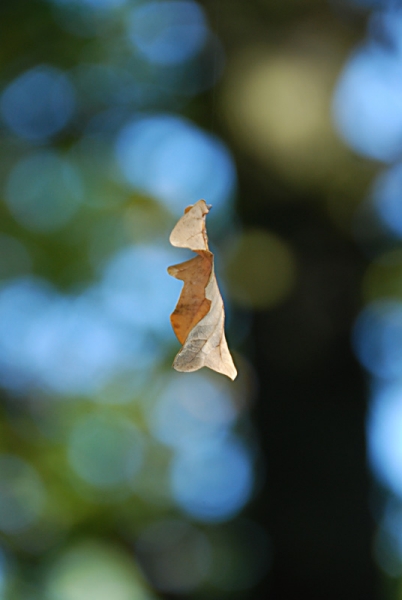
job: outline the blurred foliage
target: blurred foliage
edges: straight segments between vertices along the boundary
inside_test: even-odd
[[[0,190],[0,597],[6,600],[149,600],[159,597],[298,597],[308,590],[309,598],[374,598],[363,433],[364,393],[360,373],[350,350],[350,331],[363,302],[370,304],[354,326],[354,352],[388,400],[389,412],[373,408],[368,421],[376,415],[389,424],[399,399],[400,339],[400,230],[399,171],[389,167],[399,161],[399,12],[393,20],[387,2],[296,0],[3,0],[0,6]],[[168,322],[180,291],[165,269],[185,256],[168,245],[168,234],[186,206],[202,198],[213,205],[208,229],[226,304],[228,337],[240,375],[233,385],[210,371],[180,376],[169,367],[178,346]],[[390,471],[382,471],[373,458],[373,469],[382,487],[374,555],[388,585],[400,577],[401,539],[390,532],[400,529],[399,490]],[[388,386],[374,379],[384,366]],[[395,458],[395,445],[385,453],[389,465]],[[373,443],[379,458],[385,446]]]

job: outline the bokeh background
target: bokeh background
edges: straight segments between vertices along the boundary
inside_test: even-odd
[[[402,71],[402,6],[395,0],[1,0],[0,13],[0,598],[6,600],[94,600],[221,599],[400,600],[402,596]],[[227,336],[240,374],[234,383],[205,369],[193,374],[177,374],[170,366],[179,346],[168,321],[180,292],[180,283],[167,275],[166,267],[188,258],[188,253],[168,246],[169,233],[186,206],[202,198],[214,206],[208,216],[208,231],[227,312]]]

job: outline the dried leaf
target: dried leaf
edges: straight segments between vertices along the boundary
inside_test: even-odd
[[[178,247],[189,248],[198,254],[195,258],[168,268],[168,274],[184,282],[183,288],[177,305],[171,316],[172,327],[178,339],[183,346],[172,364],[176,370],[184,372],[195,371],[205,366],[235,379],[237,372],[228,348],[224,332],[224,308],[214,271],[214,256],[209,250],[205,222],[210,207],[202,199],[195,204],[186,208],[184,214],[174,228],[169,238],[172,245]]]

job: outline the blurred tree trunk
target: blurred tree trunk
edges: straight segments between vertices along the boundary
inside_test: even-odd
[[[369,512],[370,480],[366,462],[365,419],[367,396],[364,376],[351,350],[351,328],[360,309],[360,290],[364,259],[354,243],[334,227],[325,212],[325,198],[290,190],[276,174],[253,163],[236,144],[230,144],[238,166],[239,184],[238,211],[244,226],[264,228],[282,237],[294,251],[297,264],[297,281],[292,296],[277,308],[255,314],[250,346],[260,386],[253,417],[262,443],[267,476],[265,486],[252,508],[252,517],[265,526],[273,544],[273,561],[271,571],[250,597],[280,600],[373,600],[379,597],[372,551],[374,525]],[[251,43],[280,41],[287,22],[297,24],[306,12],[306,19],[323,10],[332,18],[326,2],[294,3],[257,2],[249,3],[229,0],[203,0],[213,28],[221,38],[229,57]],[[225,124],[219,103],[219,92],[213,91],[210,98],[211,127],[227,139]]]
[[[265,525],[273,540],[273,564],[270,576],[255,596],[285,600],[306,597],[312,600],[368,600],[377,598],[374,566],[371,554],[373,527],[369,512],[370,483],[366,463],[364,430],[366,402],[364,377],[352,353],[350,338],[352,324],[357,313],[362,259],[358,249],[304,202],[286,203],[280,208],[265,201],[265,209],[261,210],[265,190],[257,190],[252,180],[245,178],[241,180],[242,198],[256,197],[256,204],[241,203],[240,210],[244,222],[249,225],[266,227],[282,235],[295,250],[298,264],[298,278],[294,294],[281,307],[255,315],[253,331],[254,364],[258,374],[260,391],[254,414],[264,450],[267,472],[265,488],[255,507],[255,517]]]

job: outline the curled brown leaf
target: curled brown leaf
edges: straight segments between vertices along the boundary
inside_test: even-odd
[[[177,305],[171,316],[172,327],[178,339],[183,346],[172,364],[177,371],[190,372],[206,366],[235,380],[237,372],[227,345],[224,330],[224,308],[214,271],[214,258],[209,249],[205,223],[205,219],[210,207],[202,199],[195,204],[186,208],[184,214],[174,228],[170,236],[172,246],[188,248],[197,253],[196,257],[180,264],[168,268],[169,274],[184,282],[183,288]]]

